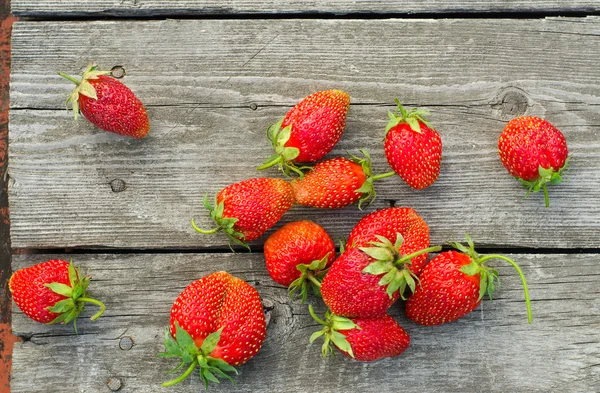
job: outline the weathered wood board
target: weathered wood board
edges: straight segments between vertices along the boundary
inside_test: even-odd
[[[392,307],[392,313],[411,336],[411,347],[399,357],[369,364],[353,361],[339,355],[326,361],[321,359],[319,344],[308,344],[308,337],[318,326],[308,314],[306,306],[290,301],[284,288],[273,283],[267,273],[261,253],[241,254],[164,254],[72,255],[75,261],[82,264],[94,278],[89,291],[108,306],[105,314],[95,322],[80,317],[77,337],[69,326],[46,326],[35,323],[25,317],[15,305],[13,312],[13,331],[25,340],[15,345],[13,358],[12,393],[87,393],[108,392],[107,381],[113,386],[121,385],[121,392],[147,393],[165,391],[159,384],[169,378],[162,371],[175,366],[171,361],[155,357],[164,349],[162,340],[172,303],[182,289],[192,281],[214,271],[225,270],[250,282],[261,294],[269,320],[267,340],[257,356],[241,368],[235,388],[227,382],[210,387],[211,392],[376,392],[480,392],[594,392],[600,390],[600,343],[598,335],[600,324],[598,254],[556,255],[509,255],[520,263],[529,282],[534,316],[533,325],[527,324],[520,281],[513,269],[500,262],[491,264],[499,269],[502,284],[493,302],[486,301],[474,312],[458,322],[437,327],[426,328],[407,321],[400,304]],[[16,255],[13,270],[53,257],[65,258],[64,255]],[[168,390],[172,392],[202,391],[200,380],[192,380]],[[320,313],[324,311],[318,299],[312,298]],[[89,308],[84,313],[88,318],[96,311]]]
[[[354,206],[333,212],[294,207],[283,220],[312,219],[323,225],[335,238],[342,239],[365,213],[391,204],[414,207],[430,223],[433,243],[460,238],[468,231],[480,245],[510,247],[586,248],[600,247],[600,208],[598,204],[600,177],[600,76],[597,65],[600,49],[600,17],[528,20],[187,20],[96,22],[16,22],[13,33],[9,186],[13,247],[18,248],[185,248],[226,247],[224,236],[202,236],[194,232],[188,222],[194,216],[201,227],[211,225],[201,203],[202,194],[212,195],[229,183],[256,176],[278,176],[275,170],[259,173],[254,168],[272,153],[263,131],[304,96],[321,89],[337,87],[350,92],[353,101],[345,135],[330,157],[366,146],[372,153],[375,172],[389,171],[381,144],[387,117],[396,96],[409,105],[421,105],[432,111],[431,120],[441,132],[444,145],[442,174],[434,187],[416,193],[395,176],[377,184],[378,200],[363,213]],[[91,60],[105,67],[122,65],[127,73],[125,81],[147,105],[152,124],[150,136],[139,142],[100,131],[82,119],[75,123],[63,105],[72,86],[54,73],[59,70],[76,73]],[[566,134],[572,157],[567,183],[550,188],[551,208],[543,208],[543,195],[532,195],[523,201],[524,189],[501,167],[496,150],[497,138],[507,120],[523,113],[547,118]],[[124,180],[127,189],[114,193],[111,180]]]
[[[535,1],[509,0],[476,1],[468,0],[410,0],[406,1],[394,0],[365,0],[351,1],[335,0],[331,1],[315,0],[311,1],[299,0],[282,1],[278,0],[262,0],[258,1],[240,0],[224,0],[220,1],[200,0],[185,0],[181,1],[167,0],[86,0],[73,1],[53,0],[12,0],[12,11],[15,15],[40,17],[49,16],[149,16],[154,17],[164,15],[174,16],[178,15],[263,14],[313,13],[320,14],[382,14],[389,13],[408,14],[421,13],[425,14],[482,12],[489,13],[512,12],[557,12],[562,11],[591,12],[600,10],[599,1],[581,0],[560,1],[554,0],[539,0]]]

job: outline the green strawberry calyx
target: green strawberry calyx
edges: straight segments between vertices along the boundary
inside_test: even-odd
[[[209,356],[215,349],[219,342],[223,328],[208,335],[204,340],[200,348],[197,347],[193,338],[176,322],[175,324],[176,330],[175,338],[172,337],[168,328],[165,330],[165,352],[157,354],[159,357],[170,358],[180,358],[181,362],[178,366],[168,372],[170,374],[182,369],[186,364],[189,364],[188,368],[178,377],[172,380],[163,383],[162,387],[168,387],[179,383],[186,379],[196,368],[200,368],[200,377],[204,383],[207,389],[209,382],[220,383],[219,378],[225,378],[235,383],[232,377],[228,373],[233,373],[238,374],[237,370],[222,359]]]
[[[53,305],[48,307],[48,311],[59,314],[56,318],[46,324],[65,324],[72,321],[75,332],[77,332],[76,319],[80,313],[84,310],[85,303],[91,303],[100,307],[100,310],[90,318],[92,321],[97,319],[105,312],[105,305],[98,300],[88,297],[86,292],[92,276],[82,276],[79,267],[75,267],[72,260],[68,267],[68,271],[69,285],[61,283],[54,282],[43,285],[48,288],[53,292],[63,296],[67,298],[57,302]]]
[[[475,251],[473,242],[470,236],[467,234],[465,235],[468,247],[458,242],[451,242],[450,245],[462,253],[467,255],[471,258],[471,263],[460,268],[461,272],[469,276],[479,275],[480,279],[480,288],[478,301],[482,299],[487,294],[491,301],[494,292],[499,283],[498,271],[485,265],[485,262],[491,259],[500,259],[506,261],[514,267],[519,275],[523,286],[527,310],[528,322],[532,324],[532,314],[527,282],[523,273],[519,266],[512,260],[505,256],[497,254],[491,254],[482,256]]]
[[[322,346],[322,354],[324,359],[330,354],[334,355],[332,344],[334,344],[339,350],[347,353],[350,357],[354,358],[353,350],[345,335],[338,331],[341,330],[362,329],[348,318],[335,315],[328,310],[325,316],[325,320],[318,317],[314,311],[312,305],[309,305],[309,312],[313,319],[323,326],[323,329],[313,333],[310,337],[309,342],[312,343],[318,338],[322,336],[324,338],[324,342]]]
[[[299,292],[302,304],[307,300],[309,286],[310,288],[311,286],[315,295],[320,296],[320,292],[321,282],[326,273],[326,267],[329,259],[330,253],[328,253],[321,259],[312,261],[310,264],[299,264],[295,267],[302,273],[299,277],[291,283],[288,289],[291,298],[297,290]]]
[[[386,126],[386,135],[389,130],[402,123],[408,124],[412,130],[420,134],[422,133],[420,123],[422,123],[428,127],[432,128],[429,122],[424,118],[430,115],[429,111],[423,109],[413,108],[407,111],[396,97],[395,101],[397,105],[396,111],[388,113],[389,120]]]
[[[222,230],[228,237],[229,241],[229,245],[232,250],[232,243],[247,248],[250,252],[250,248],[247,243],[242,240],[246,237],[243,234],[235,229],[235,225],[239,218],[229,217],[223,217],[225,198],[219,203],[215,195],[214,205],[209,202],[207,194],[204,194],[203,203],[205,207],[209,212],[211,219],[218,225],[214,228],[209,230],[205,230],[198,227],[193,218],[192,218],[191,223],[192,227],[198,232],[204,234],[213,234]]]
[[[536,179],[528,181],[521,178],[517,178],[526,189],[527,187],[527,192],[524,198],[527,198],[531,192],[538,192],[543,189],[545,201],[545,208],[549,207],[549,197],[547,188],[547,184],[557,184],[561,183],[563,179],[562,176],[563,172],[567,169],[570,157],[567,157],[563,166],[556,171],[552,167],[548,168],[545,168],[540,165],[538,168],[539,177]]]
[[[294,164],[294,160],[299,156],[300,150],[295,147],[286,147],[285,144],[290,140],[292,129],[292,124],[282,128],[284,117],[280,121],[270,126],[267,130],[267,138],[270,140],[275,151],[275,154],[270,157],[261,165],[256,168],[260,170],[266,169],[278,164],[278,168],[286,175],[291,176],[293,172],[301,178],[305,175],[302,171],[302,167],[298,167]]]
[[[372,167],[370,153],[365,149],[358,150],[362,153],[363,157],[359,157],[348,153],[352,161],[360,165],[364,173],[366,178],[364,182],[355,192],[361,194],[358,204],[359,209],[362,210],[363,205],[367,206],[376,198],[376,192],[373,183],[378,180],[395,175],[395,172],[390,172],[377,175],[372,175]]]
[[[79,108],[79,96],[80,94],[93,99],[96,100],[98,99],[95,88],[88,81],[92,79],[96,79],[101,75],[105,75],[110,74],[110,71],[106,71],[98,70],[96,65],[92,63],[87,67],[82,76],[81,81],[63,72],[58,72],[59,75],[76,84],[76,87],[66,101],[67,106],[71,103],[74,114],[74,118],[77,119],[80,111]]]
[[[396,291],[398,291],[402,299],[406,301],[405,292],[408,286],[413,294],[414,293],[418,279],[417,275],[410,269],[412,258],[431,252],[441,251],[441,246],[429,247],[415,252],[408,255],[402,255],[400,249],[404,240],[401,234],[397,233],[396,241],[393,243],[384,236],[376,235],[378,241],[369,242],[370,247],[359,247],[359,249],[375,260],[363,269],[361,272],[374,275],[382,275],[378,285],[386,287],[386,292],[391,299]]]

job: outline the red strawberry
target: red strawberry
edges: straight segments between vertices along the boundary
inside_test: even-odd
[[[498,149],[501,161],[510,174],[516,178],[528,189],[527,196],[531,191],[536,192],[543,188],[546,206],[550,206],[547,188],[547,183],[557,184],[562,181],[561,175],[567,166],[568,158],[568,149],[564,135],[549,122],[537,117],[525,116],[513,119],[505,127],[498,140]]]
[[[50,260],[45,262],[14,272],[9,281],[9,288],[12,293],[13,299],[22,312],[35,321],[47,324],[68,323],[73,321],[75,329],[77,316],[83,311],[85,302],[99,305],[101,310],[90,319],[94,320],[100,318],[106,307],[99,301],[88,297],[86,291],[90,281],[91,277],[82,277],[80,271],[73,264],[63,260]]]
[[[325,320],[318,318],[314,312],[313,308],[309,305],[309,311],[314,319],[325,327],[322,330],[314,333],[310,339],[311,343],[320,336],[324,336],[324,343],[322,347],[323,358],[332,352],[331,343],[345,355],[359,361],[373,361],[388,357],[394,357],[399,355],[407,349],[410,343],[410,338],[401,326],[390,316],[385,314],[373,319],[347,318],[337,316],[328,311]]]
[[[297,204],[319,208],[326,208],[333,209],[343,207],[358,201],[360,208],[363,203],[370,203],[375,197],[376,193],[373,187],[373,182],[390,174],[371,176],[371,165],[369,153],[365,150],[361,150],[365,158],[352,157],[352,160],[340,157],[324,161],[318,164],[302,178],[294,179],[291,183]]]
[[[429,114],[426,110],[414,109],[406,111],[397,98],[398,111],[389,114],[390,120],[387,125],[384,146],[384,150],[388,161],[393,170],[411,187],[418,190],[431,186],[439,176],[442,156],[442,141],[437,131],[423,118]]]
[[[347,241],[347,247],[350,248],[367,246],[372,242],[378,241],[377,236],[382,236],[392,242],[396,241],[397,235],[399,232],[404,240],[400,249],[401,254],[407,255],[428,247],[430,242],[429,229],[428,225],[417,213],[414,209],[401,207],[391,207],[373,212],[365,216],[355,225],[350,234]],[[412,259],[411,263],[408,267],[413,273],[419,274],[426,262],[427,258],[427,254],[422,254]]]
[[[196,367],[200,367],[200,376],[207,386],[209,381],[218,382],[217,377],[232,379],[226,372],[237,372],[234,367],[245,363],[258,353],[266,336],[266,324],[260,297],[257,291],[246,282],[225,272],[216,272],[191,283],[176,299],[171,310],[170,327],[165,333],[165,344],[166,352],[159,355],[163,357],[182,357],[181,366],[190,363],[186,371],[179,377],[162,385],[171,386],[184,380]]]
[[[90,122],[103,130],[126,136],[137,138],[143,138],[148,134],[150,126],[146,110],[141,102],[128,87],[116,79],[106,75],[111,71],[98,71],[96,65],[92,64],[84,72],[81,81],[61,72],[59,74],[77,85],[68,99],[67,104],[71,101],[76,120],[80,111]]]
[[[271,235],[264,244],[264,252],[267,270],[274,281],[280,284],[290,288],[290,294],[299,289],[303,303],[306,299],[308,287],[311,283],[316,293],[325,270],[329,267],[335,258],[335,246],[333,240],[322,227],[310,221],[289,222]]]
[[[469,249],[458,242],[453,245],[460,251],[448,251],[440,254],[428,263],[419,277],[420,284],[406,303],[406,315],[412,320],[423,325],[437,325],[454,321],[473,311],[480,303],[486,292],[491,300],[498,278],[498,272],[484,264],[488,259],[501,259],[508,262],[514,266],[521,278],[524,288],[529,322],[531,323],[531,313],[529,296],[526,281],[522,272],[515,262],[502,255],[493,255],[481,256],[475,252],[473,243],[467,235]]]
[[[409,255],[404,255],[400,252],[403,243],[402,237],[399,233],[395,245],[382,236],[378,236],[379,242],[372,242],[372,247],[351,248],[345,251],[332,265],[322,281],[321,292],[324,301],[334,314],[347,317],[372,318],[382,315],[398,298],[402,296],[407,286],[414,292],[415,288],[415,275],[410,269],[411,259],[429,252],[442,250],[440,246],[423,249]]]
[[[223,230],[234,243],[248,247],[245,242],[257,239],[267,230],[277,223],[283,215],[293,204],[294,200],[293,191],[289,183],[281,179],[263,178],[253,178],[227,186],[217,194],[214,207],[209,202],[207,196],[204,197],[204,205],[209,211],[211,217],[218,226],[211,230],[203,230],[197,227],[193,219],[192,225],[196,231],[205,234],[211,234]]]
[[[277,164],[288,176],[293,171],[303,175],[293,163],[312,163],[320,159],[330,151],[338,141],[344,131],[347,113],[350,103],[350,98],[348,94],[340,90],[329,90],[317,92],[305,98],[287,113],[283,119],[270,127],[267,131],[267,136],[272,143],[276,153],[257,169],[264,169]]]

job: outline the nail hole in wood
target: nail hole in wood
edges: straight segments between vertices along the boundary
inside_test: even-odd
[[[256,103],[251,103],[249,106],[251,110],[257,110],[258,106]]]
[[[126,74],[125,69],[121,66],[114,66],[111,70],[111,76],[118,79],[123,78]]]
[[[107,382],[107,385],[111,391],[118,391],[121,389],[122,385],[122,383],[120,379],[115,377],[111,377]]]

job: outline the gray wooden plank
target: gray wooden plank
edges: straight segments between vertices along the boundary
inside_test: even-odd
[[[156,248],[173,247],[190,248],[223,247],[223,236],[207,237],[194,233],[188,221],[195,216],[201,226],[211,226],[200,203],[203,193],[213,194],[227,184],[256,176],[276,176],[275,171],[259,173],[254,169],[271,151],[262,132],[302,97],[317,90],[336,87],[349,91],[353,101],[345,135],[330,157],[366,146],[372,153],[376,173],[389,170],[380,145],[387,116],[396,96],[410,105],[422,105],[434,112],[431,119],[441,132],[444,145],[442,173],[434,187],[418,192],[410,190],[397,176],[379,182],[377,201],[363,213],[354,206],[332,212],[294,207],[283,220],[312,219],[322,224],[336,238],[344,238],[364,213],[396,201],[396,205],[414,207],[431,225],[433,243],[462,238],[466,231],[483,245],[580,248],[599,247],[600,211],[597,201],[600,172],[598,133],[599,126],[600,76],[596,70],[600,37],[600,19],[593,17],[577,19],[515,20],[312,20],[278,21],[235,20],[66,23],[18,22],[13,31],[13,71],[11,83],[10,186],[12,245],[18,248],[86,247]],[[99,131],[83,120],[74,123],[62,106],[71,86],[53,74],[58,70],[74,72],[92,59],[106,67],[123,64],[128,74],[124,80],[147,105],[153,128],[146,140],[134,141]],[[508,119],[523,113],[546,117],[565,133],[573,157],[567,183],[551,188],[551,208],[545,210],[541,194],[523,200],[524,190],[502,168],[496,152],[497,137]],[[115,194],[109,185],[113,179],[123,179],[127,190]]]
[[[393,13],[409,14],[414,13],[431,14],[435,13],[510,12],[551,12],[568,11],[591,12],[600,10],[600,2],[591,0],[572,0],[568,2],[553,0],[539,0],[534,2],[519,0],[501,0],[483,1],[461,0],[430,0],[418,1],[380,0],[376,1],[360,0],[351,2],[339,0],[330,1],[316,0],[311,1],[297,0],[286,1],[272,0],[249,1],[245,0],[225,0],[217,2],[206,0],[185,0],[181,1],[165,0],[83,0],[73,1],[51,0],[36,1],[32,0],[13,0],[12,11],[15,15],[31,17],[58,16],[136,16],[185,15],[260,14],[319,13],[343,14],[356,13],[372,13],[376,14]]]
[[[262,254],[222,254],[18,255],[14,257],[13,270],[54,257],[71,258],[83,265],[94,278],[90,290],[108,306],[105,315],[95,322],[80,317],[77,337],[69,326],[46,326],[31,322],[14,306],[13,331],[25,339],[14,347],[11,387],[13,393],[109,392],[106,381],[120,379],[122,392],[163,392],[160,382],[167,379],[163,371],[174,365],[167,360],[155,358],[163,350],[162,337],[168,323],[170,306],[180,291],[192,281],[214,271],[226,270],[256,286],[267,309],[269,321],[265,344],[257,356],[241,368],[235,388],[227,382],[209,389],[214,392],[236,391],[245,392],[372,392],[423,392],[591,392],[600,389],[598,329],[600,325],[598,254],[558,255],[508,255],[520,263],[529,282],[534,318],[532,326],[527,324],[520,281],[513,269],[500,262],[491,264],[499,269],[502,284],[493,302],[486,301],[479,309],[457,322],[437,327],[421,327],[407,320],[400,304],[392,307],[392,313],[411,336],[411,347],[399,357],[369,364],[352,361],[342,356],[322,361],[318,344],[309,345],[308,338],[316,328],[304,305],[293,303],[287,297],[285,289],[273,283],[266,272]],[[190,381],[169,390],[175,392],[199,391],[200,381]],[[130,337],[135,345],[129,350],[120,348]],[[311,299],[319,312],[325,311],[317,299]],[[90,308],[83,313],[89,317],[95,311]]]

